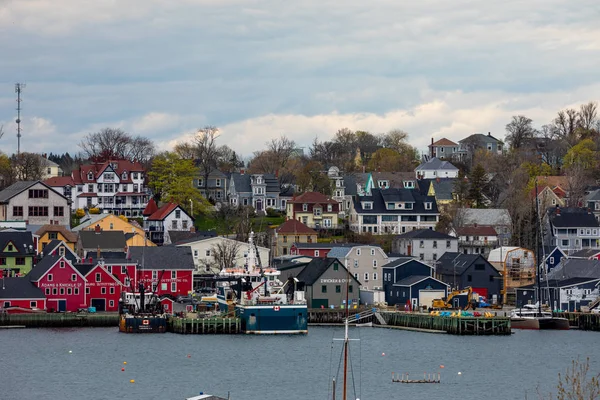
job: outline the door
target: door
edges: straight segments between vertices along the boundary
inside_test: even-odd
[[[66,312],[66,300],[58,300],[58,312]]]
[[[263,209],[263,203],[261,199],[260,199],[256,201],[256,210],[258,211],[262,211]]]
[[[412,310],[414,311],[418,310],[418,298],[414,298],[410,299],[412,300]]]
[[[97,312],[106,310],[106,299],[91,299],[91,306],[95,308]]]
[[[328,299],[313,299],[311,303],[311,307],[314,308],[328,308]]]

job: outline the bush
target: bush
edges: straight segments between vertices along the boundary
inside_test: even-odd
[[[128,222],[128,218],[124,215],[119,215],[119,218],[123,220],[124,222]]]
[[[267,208],[266,211],[267,218],[268,217],[279,217],[283,214],[281,212],[275,209],[271,208]]]
[[[83,209],[77,209],[75,213],[75,217],[80,218],[84,217],[85,215],[85,210]]]
[[[89,211],[90,214],[100,214],[100,209],[96,207],[92,208],[90,208]]]

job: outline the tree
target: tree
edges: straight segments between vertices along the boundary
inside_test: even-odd
[[[593,102],[589,102],[580,106],[578,123],[578,127],[583,130],[582,136],[587,137],[592,137],[599,134],[597,130],[598,119],[597,108],[597,103]]]
[[[572,146],[565,156],[563,164],[566,169],[570,168],[576,165],[578,165],[585,169],[590,169],[595,166],[597,155],[595,143],[590,139],[585,139]]]
[[[453,190],[455,197],[454,201],[459,207],[463,207],[469,204],[469,183],[467,178],[463,172],[459,172],[458,179],[454,181]]]
[[[367,166],[370,171],[380,171],[389,172],[396,171],[400,170],[400,165],[402,162],[402,157],[396,150],[389,148],[382,148],[377,150],[369,161]]]
[[[404,131],[399,129],[389,131],[388,133],[382,135],[380,139],[380,143],[383,147],[393,149],[400,153],[405,150],[408,145],[408,133]]]
[[[218,155],[218,159],[217,166],[220,171],[226,173],[231,173],[244,166],[244,162],[240,158],[236,152],[226,145],[222,145],[217,149]]]
[[[539,398],[551,400],[553,399],[560,400],[595,400],[600,399],[600,373],[590,373],[590,360],[589,356],[584,363],[578,359],[572,361],[571,367],[567,369],[565,374],[558,374],[558,381],[556,397],[551,394],[544,396],[538,392]]]
[[[201,262],[208,273],[209,272],[217,273],[226,268],[230,268],[235,265],[235,263],[238,257],[238,253],[241,247],[238,241],[226,239],[225,238],[210,247],[210,258],[204,259]]]
[[[196,162],[202,173],[204,178],[204,182],[207,182],[211,171],[217,167],[219,156],[219,152],[216,144],[216,140],[219,135],[219,129],[213,126],[206,126],[203,128],[198,130],[194,140],[195,144],[197,161]]]
[[[512,149],[518,149],[534,138],[535,134],[535,130],[532,125],[532,120],[522,115],[512,116],[512,121],[506,125],[506,140]]]
[[[357,144],[360,154],[362,165],[366,165],[376,151],[379,147],[379,139],[374,135],[369,132],[363,131],[358,131],[354,134],[356,135]]]
[[[1,190],[11,185],[15,182],[15,172],[11,164],[11,159],[6,155],[0,152],[0,190]]]
[[[177,143],[174,147],[173,151],[177,154],[179,158],[186,159],[194,160],[196,157],[196,149],[193,144],[192,144],[188,142],[183,142],[181,143]]]
[[[11,158],[11,165],[16,181],[24,181],[41,180],[44,174],[45,166],[43,157],[38,154],[25,152],[14,154]]]
[[[223,235],[230,234],[235,231],[243,215],[244,210],[240,207],[232,205],[228,203],[223,203],[211,214],[215,222],[217,234]]]
[[[327,195],[331,195],[331,182],[324,170],[324,167],[319,163],[315,161],[310,161],[302,168],[297,177],[297,185],[302,192],[318,192]]]
[[[477,164],[470,174],[469,179],[469,189],[467,199],[472,203],[475,208],[484,208],[484,191],[487,183],[486,172],[484,168],[479,164]]]
[[[155,157],[148,175],[149,179],[149,186],[160,200],[164,202],[174,202],[178,204],[191,215],[196,215],[207,212],[210,205],[197,189],[192,186],[193,179],[196,175],[197,171],[192,160],[187,159],[183,159],[173,152],[166,152]]]
[[[98,132],[88,134],[79,144],[86,157],[94,162],[100,163],[113,159],[123,159],[131,161],[138,161],[145,165],[153,156],[155,152],[155,148],[153,143],[150,139],[139,136],[134,137],[128,133],[120,129],[108,128],[104,128]]]
[[[563,141],[567,146],[569,148],[573,146],[578,142],[579,138],[577,134],[578,120],[578,112],[574,109],[559,110],[557,117],[553,120],[553,133],[555,137]]]

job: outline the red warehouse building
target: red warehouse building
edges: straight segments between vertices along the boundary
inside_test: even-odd
[[[175,297],[179,295],[186,296],[192,291],[193,285],[193,279],[194,263],[191,248],[187,246],[176,247],[166,246],[155,247],[131,246],[129,250],[131,260],[138,262],[137,277],[137,284],[143,283],[147,291],[155,291],[158,296],[167,294]]]
[[[96,311],[101,312],[103,311],[114,312],[118,311],[119,299],[121,294],[122,288],[121,282],[109,272],[102,262],[99,262],[94,265],[86,264],[79,264],[74,267],[86,278],[86,288],[85,290],[87,307],[95,307]]]
[[[14,313],[25,312],[29,312],[29,310],[46,310],[46,299],[43,292],[32,283],[26,277],[5,277],[0,280],[0,312]],[[0,270],[1,275],[3,270]]]
[[[35,286],[42,290],[47,300],[46,307],[48,311],[57,311],[61,312],[70,311],[77,311],[78,309],[87,307],[86,294],[85,295],[86,283],[86,279],[71,263],[68,259],[63,256],[59,256],[51,254],[46,256],[38,262],[25,279],[29,279]]]

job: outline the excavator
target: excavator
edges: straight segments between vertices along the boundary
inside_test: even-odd
[[[452,291],[446,298],[440,299],[434,299],[432,303],[432,307],[436,310],[452,309],[456,309],[453,304],[453,298],[457,296],[464,295],[466,294],[467,298],[467,306],[463,309],[467,310],[471,308],[475,309],[479,300],[474,298],[473,293],[472,287],[466,287],[465,289]]]

